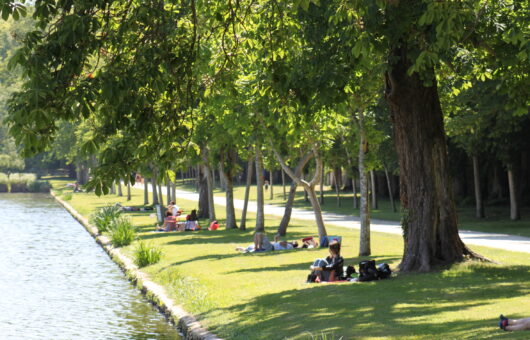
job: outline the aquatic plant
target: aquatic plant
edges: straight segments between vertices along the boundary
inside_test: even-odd
[[[134,252],[134,256],[135,260],[134,261],[137,266],[141,268],[159,262],[163,254],[161,249],[150,244],[142,241],[138,243],[138,244]]]

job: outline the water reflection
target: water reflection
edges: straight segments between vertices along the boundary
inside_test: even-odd
[[[118,268],[80,225],[61,207],[54,200],[43,195],[17,194],[1,194],[0,202],[0,338],[19,339],[179,339],[178,334],[154,308],[129,283]]]

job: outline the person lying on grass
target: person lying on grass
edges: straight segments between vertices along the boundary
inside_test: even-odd
[[[237,252],[238,251],[247,252],[257,252],[270,251],[275,249],[264,232],[256,232],[254,235],[254,244],[252,244],[247,247],[239,247],[241,246],[236,247]]]
[[[298,243],[295,241],[291,242],[283,241],[281,240],[279,235],[276,235],[275,238],[275,242],[272,244],[275,251],[282,250],[290,250],[298,247]]]
[[[176,217],[172,215],[172,212],[168,210],[167,212],[166,210],[166,216],[164,220],[164,222],[162,226],[158,226],[156,227],[156,231],[164,231],[168,232],[173,230],[177,230],[177,222]]]
[[[509,319],[505,317],[501,314],[500,316],[500,320],[499,324],[500,328],[506,331],[507,331],[530,330],[530,318],[518,319]]]
[[[339,242],[333,241],[329,246],[329,256],[324,259],[318,259],[314,261],[313,265],[310,266],[311,273],[308,275],[307,282],[331,282],[343,276],[343,268],[344,260],[340,253],[341,246]]]

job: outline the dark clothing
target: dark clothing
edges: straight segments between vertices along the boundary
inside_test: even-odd
[[[343,270],[344,260],[342,256],[334,257],[329,256],[327,257],[326,258],[326,262],[329,264],[324,267],[323,268],[324,271],[330,271],[334,270],[335,272],[335,277],[338,278],[343,276]]]

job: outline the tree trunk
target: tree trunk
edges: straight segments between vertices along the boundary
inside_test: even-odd
[[[176,178],[175,181],[171,181],[171,196],[174,201],[176,201]]]
[[[243,209],[242,211],[242,215],[240,225],[240,229],[242,230],[246,230],[246,218],[249,199],[250,189],[252,184],[252,180],[253,170],[254,161],[252,157],[249,157],[247,165],[247,174],[245,192]]]
[[[131,194],[131,186],[129,182],[127,184],[127,201],[130,201],[132,199]]]
[[[219,174],[219,180],[221,191],[225,192],[226,190],[226,184],[224,176],[222,174],[221,166],[219,163],[219,170],[218,168]]]
[[[263,187],[264,183],[263,170],[261,150],[261,146],[258,142],[255,147],[256,153],[256,158],[255,162],[256,168],[257,190],[257,208],[256,221],[255,232],[265,232],[264,225],[264,198]]]
[[[305,189],[304,192],[304,200],[305,202],[309,202],[309,198],[308,193]],[[305,174],[306,173],[302,174],[302,180],[305,180]]]
[[[340,179],[339,172],[336,168],[333,172],[334,183],[336,194],[337,206],[339,207],[341,206],[340,189]]]
[[[473,164],[474,186],[475,195],[476,211],[476,217],[479,218],[484,218],[485,216],[484,211],[484,207],[481,190],[480,184],[480,180],[479,163],[478,158],[475,154],[472,158]]]
[[[272,168],[269,172],[269,181],[270,187],[269,198],[271,201],[274,197],[273,190],[273,171]]]
[[[153,171],[153,177],[151,178],[152,192],[152,199],[153,205],[159,204],[159,198],[157,192],[157,185],[156,183],[157,179],[157,175],[155,171]]]
[[[282,168],[281,171],[282,180],[283,194],[283,199],[286,200],[286,192],[285,177],[285,173]]]
[[[360,181],[360,193],[361,197],[360,212],[360,241],[359,256],[371,256],[370,228],[370,208],[369,203],[368,180],[367,173],[365,167],[365,156],[368,151],[368,145],[364,128],[364,113],[360,112],[358,121],[360,138],[358,162]]]
[[[235,211],[234,207],[233,184],[233,170],[232,170],[235,166],[236,159],[235,150],[231,148],[224,151],[226,155],[227,166],[224,165],[225,157],[222,157],[219,166],[219,171],[225,185],[226,207],[226,229],[237,229],[237,225]]]
[[[409,47],[402,40],[399,45],[393,49],[390,57],[392,61],[391,69],[387,74],[387,99],[391,110],[401,177],[400,186],[402,208],[407,212],[403,222],[405,244],[403,258],[399,268],[403,271],[431,271],[434,266],[454,263],[463,260],[465,255],[477,256],[466,247],[459,237],[457,225],[457,216],[451,184],[448,173],[447,153],[442,111],[439,100],[434,69],[428,69],[422,73],[422,80],[416,72],[410,75],[406,72],[412,64],[408,59]],[[426,85],[423,79],[429,79],[431,86]],[[399,2],[397,6],[406,6],[407,2]],[[401,12],[407,8],[399,8]]]
[[[359,207],[357,193],[356,182],[354,177],[352,175],[352,181],[353,199],[353,207],[354,209],[358,209]]]
[[[198,185],[199,185],[198,217],[201,218],[209,218],[209,200],[208,183],[207,176],[208,178],[207,172],[209,171],[207,167],[202,163],[200,168],[199,175],[199,181]]]
[[[171,196],[171,188],[170,184],[169,177],[168,178],[166,174],[166,199],[168,203],[174,200],[174,197]]]
[[[121,180],[118,180],[117,182],[117,186],[118,196],[121,197],[123,196],[122,186],[121,184]]]
[[[162,188],[160,183],[158,183],[158,187],[159,203],[163,206],[164,206],[164,202]]]
[[[378,209],[377,191],[376,180],[375,172],[376,171],[372,170],[370,172],[371,193],[372,205],[372,209]]]
[[[116,189],[115,182],[114,180],[111,184],[110,189],[110,194],[115,195],[116,193]]]
[[[285,208],[283,216],[277,231],[277,234],[281,236],[285,236],[287,231],[288,226],[290,221],[293,206],[296,195],[298,185],[296,180],[292,180],[290,188],[289,195],[288,199],[285,205]],[[304,168],[309,160],[313,157],[313,153],[309,153],[303,158],[299,162],[295,170],[294,175],[300,178]],[[284,173],[283,168],[282,169],[282,173]]]
[[[508,168],[507,172],[508,176],[509,191],[510,201],[510,219],[513,220],[520,220],[521,217],[520,214],[519,206],[517,198],[516,187],[514,173],[513,169],[509,168]]]
[[[144,205],[149,205],[149,199],[148,184],[149,181],[145,176],[143,181],[144,183]]]
[[[321,172],[320,185],[320,204],[323,205],[324,203],[324,173],[325,171],[324,166],[323,164]]]
[[[212,190],[214,190],[215,189],[217,185],[216,180],[216,176],[214,168],[211,168],[211,172],[212,186]]]
[[[395,201],[394,203],[393,191],[391,181],[387,167],[385,166],[384,168],[387,185],[389,194],[389,198],[391,203],[392,211],[394,212],[398,211],[396,209]]]
[[[212,176],[212,170],[209,166],[208,152],[207,148],[203,146],[201,149],[201,157],[205,168],[205,172],[207,177],[208,202],[208,208],[209,208],[208,212],[210,221],[214,221],[216,219],[214,199],[213,190],[214,192],[214,184]]]

